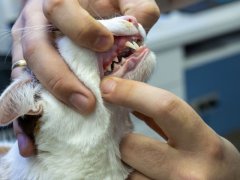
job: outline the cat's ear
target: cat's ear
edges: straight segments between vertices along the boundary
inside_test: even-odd
[[[42,112],[42,107],[39,100],[39,93],[40,87],[38,83],[37,82],[27,75],[23,75],[18,79],[17,79],[4,91],[0,97],[0,126],[9,124],[10,123],[17,118],[26,114],[37,115],[41,114]]]

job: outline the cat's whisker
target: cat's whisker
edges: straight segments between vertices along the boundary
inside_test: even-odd
[[[0,39],[8,37],[12,36],[9,34],[11,34],[10,30],[0,30],[1,31],[0,35]]]
[[[49,27],[52,27],[50,26],[30,26],[32,27],[27,27],[19,28],[12,30],[13,33],[21,31],[26,31],[27,29],[27,31],[31,30],[35,32],[37,30],[45,30]]]
[[[0,36],[7,34],[11,33],[10,32],[9,30],[1,30]]]
[[[35,25],[37,26],[32,26],[20,28],[17,28],[13,30],[1,30],[0,37],[0,39],[4,38],[9,36],[10,38],[12,33],[17,33],[26,31],[24,36],[23,37],[26,35],[30,34],[34,34],[36,31],[40,31],[53,32],[55,31],[55,28],[51,25]]]
[[[121,14],[116,12],[114,15],[114,17],[118,17],[122,15]]]
[[[95,13],[96,17],[97,17],[102,20],[103,20],[103,17],[95,10],[91,4],[89,6],[91,10]]]
[[[9,30],[5,30],[5,32],[2,31],[2,33],[0,33],[0,41],[5,40],[3,39],[7,39],[7,40],[11,38],[11,35],[9,34],[11,34]],[[8,50],[7,48],[6,51],[7,51],[3,62],[6,63],[9,56],[11,52],[12,48],[10,46]]]
[[[9,48],[9,49],[5,57],[4,62],[6,63],[7,62],[7,58],[10,57],[10,54],[12,50],[12,48]]]
[[[54,29],[54,31],[50,29],[34,29],[35,30],[27,31],[23,34],[19,40],[19,42],[25,38],[28,37],[30,40],[32,38],[33,40],[35,34],[36,37],[37,36],[36,31],[41,31],[45,30],[43,31],[51,33],[55,31]],[[28,36],[32,35],[31,36],[31,37]]]
[[[35,26],[20,28],[15,29],[11,31],[12,30],[1,30],[0,35],[0,40],[2,40],[6,38],[11,38],[11,34],[14,33],[21,32],[27,29],[27,30],[24,35],[20,36],[20,37],[17,41],[16,39],[16,43],[21,43],[21,39],[22,41],[26,36],[30,36],[30,39],[36,32],[37,31],[45,31],[50,33],[56,31],[54,27],[51,25],[46,25],[42,26]],[[9,50],[7,50],[4,61],[5,62],[7,61],[7,57],[10,56],[12,49],[10,46]]]

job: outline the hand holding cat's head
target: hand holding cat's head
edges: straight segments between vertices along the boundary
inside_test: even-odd
[[[68,38],[64,37],[57,41],[58,48],[60,53],[63,57],[70,68],[75,74],[93,93],[97,99],[101,99],[101,96],[99,87],[100,79],[106,76],[114,76],[141,81],[147,80],[153,69],[155,61],[155,57],[151,51],[144,45],[144,39],[146,38],[146,34],[143,28],[134,17],[128,16],[123,16],[105,20],[99,20],[114,36],[114,45],[109,51],[101,53],[91,51],[87,49],[79,47],[73,43]],[[33,76],[25,75],[16,80],[5,90],[0,99],[0,125],[8,124],[15,119],[26,114],[38,115],[44,112],[43,104],[41,95],[43,88]]]

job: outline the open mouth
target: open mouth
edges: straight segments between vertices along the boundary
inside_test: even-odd
[[[114,44],[112,48],[109,51],[101,53],[98,54],[98,60],[101,78],[105,76],[109,76],[109,75],[113,76],[122,77],[129,72],[134,70],[141,61],[145,59],[145,58],[149,52],[149,49],[144,46],[143,43],[143,38],[140,36],[115,36],[114,39]]]

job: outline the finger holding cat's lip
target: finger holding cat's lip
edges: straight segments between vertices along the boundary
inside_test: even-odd
[[[11,33],[13,42],[12,43],[12,54],[11,52],[12,58],[12,64],[13,64],[19,60],[21,59],[25,59],[23,57],[23,52],[20,40],[22,36],[22,31],[20,31],[18,30],[23,28],[23,26],[22,15],[20,15],[18,19],[16,21],[12,28]],[[18,77],[22,72],[23,67],[19,67],[12,69],[11,76],[12,79],[14,79]]]
[[[111,33],[103,26],[94,19],[86,10],[82,8],[78,1],[55,1],[47,0],[49,1],[44,1],[43,8],[44,13],[48,20],[56,26],[62,33],[66,35],[77,44],[81,46],[86,47],[95,51],[105,51],[109,49],[113,44],[113,37]],[[65,14],[61,16],[58,14]]]
[[[50,47],[52,45],[44,38],[40,38],[41,36],[45,36],[40,34],[46,32],[42,31],[38,32],[34,32],[40,36],[31,36],[27,30],[28,28],[23,32],[18,29],[24,29],[22,16],[21,14],[14,26],[12,30],[13,44],[12,53],[13,63],[20,59],[24,59],[28,60],[28,65],[34,69],[34,72],[45,86],[50,89],[48,82],[50,81],[49,78],[58,78],[55,76],[63,77],[69,77],[67,85],[64,85],[64,78],[62,80],[62,84],[55,85],[55,89],[52,89],[52,93],[59,97],[62,101],[76,109],[81,113],[85,114],[90,112],[94,109],[95,105],[95,99],[89,90],[87,90],[69,70],[65,67],[65,71],[58,72],[58,67],[62,67],[66,66],[62,61],[60,57],[56,57],[58,55],[55,51],[53,47],[51,47],[52,52],[46,48],[46,51],[42,51],[36,43],[37,41],[41,44],[47,43]],[[34,143],[23,131],[16,121],[14,123],[14,131],[17,137],[18,141],[19,151],[22,156],[27,157],[33,156],[36,152]],[[23,67],[17,67],[12,70],[11,78],[16,79],[23,71]],[[52,59],[52,54],[55,54],[56,62],[50,65],[49,59]],[[26,53],[27,50],[23,48],[24,46],[25,43],[28,43],[28,47],[30,47],[31,53]],[[71,88],[75,87],[76,91],[71,93]],[[47,58],[43,55],[47,53],[49,55]],[[66,93],[65,89],[69,89],[68,94]],[[23,55],[23,50],[24,49],[25,53]],[[33,39],[39,37],[39,39]],[[30,37],[31,41],[28,41]],[[36,54],[37,51],[40,54]],[[34,57],[34,60],[30,59]],[[78,94],[80,94],[80,98],[79,98]],[[50,71],[47,69],[50,68]],[[57,72],[55,75],[54,72]],[[54,69],[54,71],[51,70]]]
[[[204,144],[203,137],[212,136],[212,131],[206,125],[193,109],[188,106],[187,104],[171,93],[159,88],[153,87],[144,83],[134,81],[130,80],[126,80],[113,77],[103,79],[101,84],[102,96],[106,101],[132,109],[133,111],[137,111],[153,119],[156,123],[162,130],[168,139],[170,144],[174,144],[176,146],[184,146],[185,149],[187,144],[193,144],[201,145],[201,141]],[[194,128],[198,127],[198,133]],[[190,148],[196,148],[191,146]]]
[[[137,2],[138,4],[136,7],[136,1],[134,0],[119,0],[119,5],[121,12],[125,15],[130,15],[136,17],[139,23],[142,24],[146,31],[148,32],[150,29],[156,22],[160,16],[160,10],[155,1],[153,0],[140,0]]]
[[[41,42],[43,43],[39,43],[35,50],[33,50],[30,54],[26,52],[28,61],[28,65],[34,73],[39,81],[43,84],[43,86],[56,96],[59,100],[72,107],[78,111],[82,114],[87,114],[93,111],[95,104],[95,98],[92,94],[76,77],[69,69],[67,65],[63,61],[59,54],[58,54],[53,46],[46,42]]]
[[[22,55],[27,62],[28,66],[33,72],[46,89],[48,90],[61,101],[83,114],[87,114],[93,111],[95,104],[95,98],[93,95],[77,78],[69,69],[53,45],[51,34],[44,29],[37,29],[33,27],[41,27],[46,28],[48,24],[47,20],[44,16],[42,12],[41,6],[34,4],[30,3],[42,3],[38,1],[31,1],[25,6],[25,10],[21,17],[21,25],[24,30],[16,35],[21,35],[21,37],[18,37],[18,42],[14,43],[14,58],[16,59],[19,54],[17,50],[21,48],[23,53]],[[35,13],[31,18],[26,18],[32,11],[31,6],[41,9],[34,9],[39,13]],[[23,57],[18,57],[21,59]],[[21,42],[19,42],[20,38]]]

